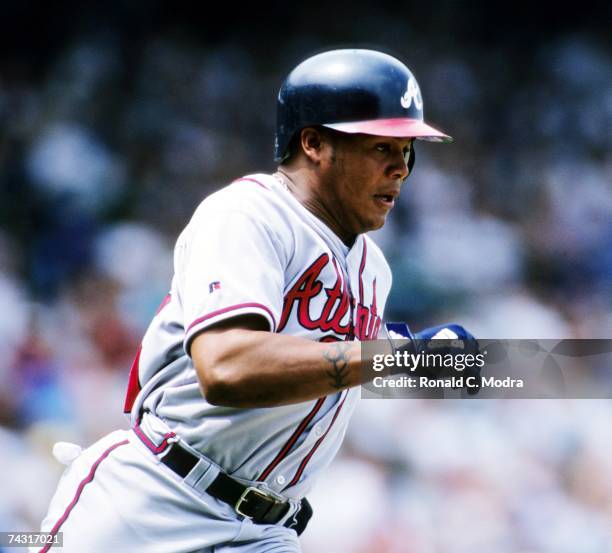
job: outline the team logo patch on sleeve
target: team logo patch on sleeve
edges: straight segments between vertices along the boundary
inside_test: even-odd
[[[209,293],[213,293],[216,290],[221,289],[221,285],[220,281],[214,281],[209,284]]]

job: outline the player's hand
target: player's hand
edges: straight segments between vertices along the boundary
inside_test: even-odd
[[[458,356],[463,355],[469,355],[474,356],[479,353],[479,344],[475,337],[462,326],[455,323],[449,323],[425,329],[412,335],[412,346],[416,353],[434,354]],[[471,367],[466,366],[460,373],[466,383],[469,376],[474,378],[468,382],[476,382],[477,386],[466,387],[468,394],[473,395],[477,394],[480,388],[480,367],[476,364]],[[457,375],[456,369],[450,368],[438,370],[425,369],[422,371],[424,375],[434,379],[439,378],[446,378],[452,375]]]
[[[478,343],[475,337],[462,326],[455,323],[449,323],[425,329],[412,335],[417,353],[421,351],[445,354],[443,353],[457,354],[461,353],[468,354],[475,354],[479,352]]]

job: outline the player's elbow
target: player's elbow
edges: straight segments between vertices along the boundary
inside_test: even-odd
[[[260,332],[255,336],[251,329],[228,329],[219,328],[203,332],[194,338],[190,350],[202,394],[208,403],[221,406],[238,407],[246,407],[253,406],[258,401],[253,397],[258,396],[257,383],[248,369],[253,363],[252,350],[256,341],[260,339]]]
[[[225,345],[225,341],[219,338],[218,334],[210,331],[201,333],[194,338],[190,347],[190,352],[198,380],[200,391],[208,403],[215,405],[225,405],[231,395],[232,382],[231,384],[232,373],[227,367],[229,358],[228,349]]]
[[[237,406],[238,399],[240,394],[238,392],[240,385],[239,381],[232,375],[233,370],[218,364],[214,366],[208,365],[197,369],[198,377],[201,393],[208,403],[212,405],[225,406]]]
[[[220,406],[241,407],[244,400],[245,390],[244,373],[236,362],[232,355],[226,354],[220,349],[213,350],[209,349],[206,355],[194,355],[193,359],[201,393],[208,403]]]

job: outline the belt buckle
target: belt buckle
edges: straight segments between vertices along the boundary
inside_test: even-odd
[[[263,492],[256,487],[250,486],[245,489],[236,503],[234,507],[235,511],[240,515],[250,519],[253,517],[241,511],[242,504],[248,501],[248,495],[251,491],[255,495],[260,497],[260,498],[275,502],[277,501],[269,495]]]

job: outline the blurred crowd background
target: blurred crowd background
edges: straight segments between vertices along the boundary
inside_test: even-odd
[[[422,86],[427,120],[455,137],[453,145],[416,144],[417,164],[386,227],[374,234],[394,269],[394,288],[387,307],[387,320],[406,320],[416,328],[455,319],[483,338],[612,338],[612,88],[611,9],[604,3],[567,10],[545,3],[509,12],[486,2],[388,2],[315,5],[257,4],[197,17],[179,5],[139,1],[86,8],[70,1],[41,7],[29,2],[8,5],[0,23],[0,460],[0,530],[37,530],[62,469],[49,452],[57,439],[89,444],[112,429],[129,425],[121,412],[129,368],[145,327],[170,286],[173,242],[201,199],[242,174],[272,171],[275,97],[284,76],[298,62],[316,52],[333,47],[376,47],[402,58],[411,68]],[[316,516],[302,539],[305,553],[609,553],[612,549],[612,408],[609,401],[505,401],[363,400],[341,453],[312,496]]]

